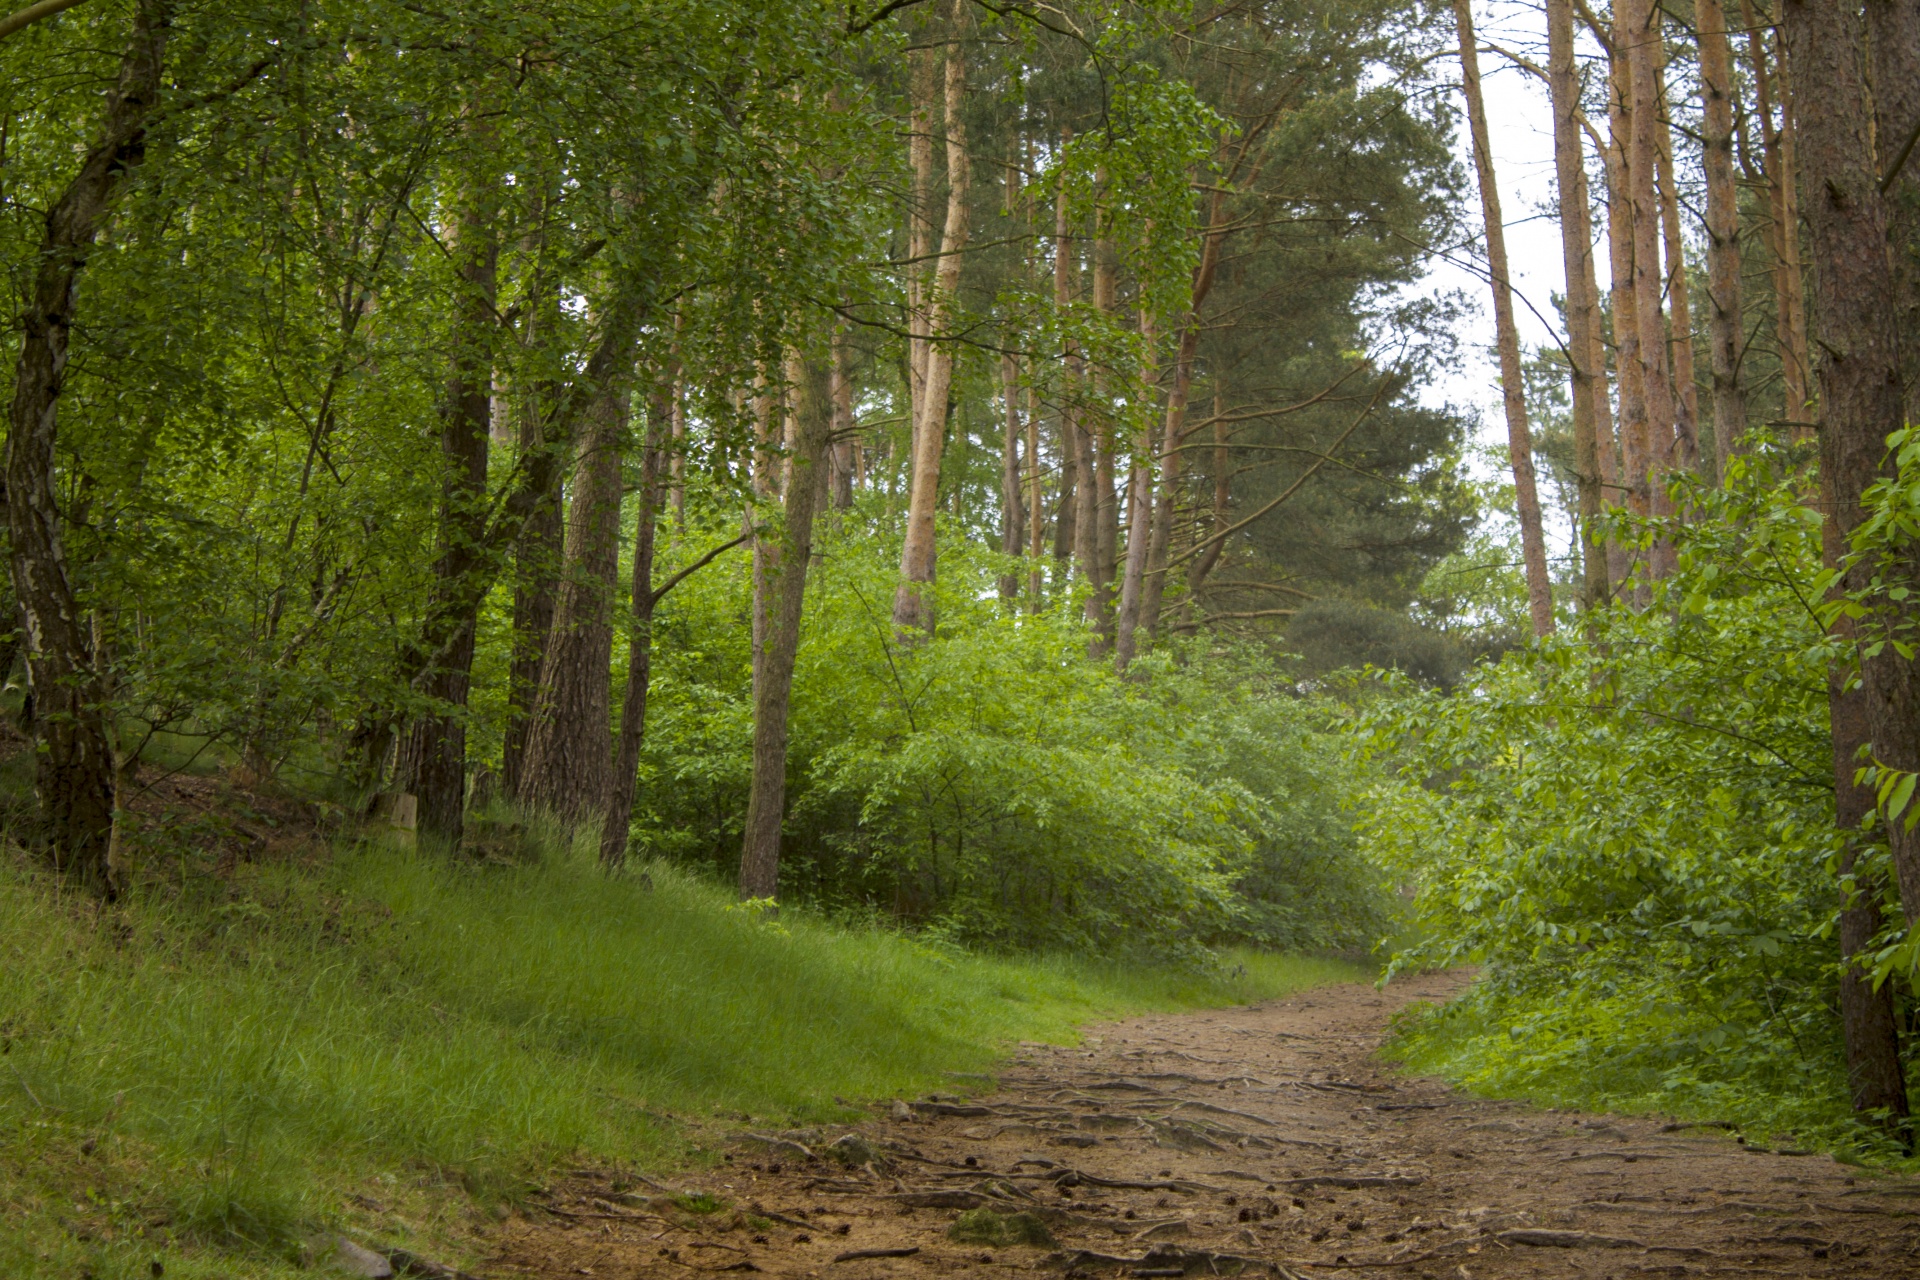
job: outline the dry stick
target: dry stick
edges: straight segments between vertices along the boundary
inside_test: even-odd
[[[1469,0],[1454,0],[1463,78],[1486,232],[1489,267],[1494,278],[1493,299],[1511,463],[1514,474],[1531,615],[1535,637],[1544,637],[1554,630],[1552,598],[1525,403],[1525,389],[1513,311],[1501,209],[1489,142]]]

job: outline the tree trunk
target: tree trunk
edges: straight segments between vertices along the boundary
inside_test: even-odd
[[[1920,424],[1920,0],[1870,0],[1866,7],[1871,42],[1878,159],[1886,187],[1890,243],[1892,248],[1907,422]]]
[[[1745,0],[1741,0],[1743,18],[1747,21],[1768,188],[1776,311],[1776,340],[1781,368],[1783,405],[1782,416],[1797,438],[1805,438],[1811,423],[1808,359],[1803,313],[1804,288],[1799,258],[1798,180],[1788,75],[1784,55],[1770,71],[1764,28],[1753,21]],[[1778,123],[1774,118],[1773,99],[1776,88],[1780,98]]]
[[[839,510],[851,509],[858,468],[854,430],[853,382],[850,349],[843,332],[837,331],[833,342],[831,380],[832,419],[831,423],[832,473],[832,505]]]
[[[504,731],[502,781],[505,795],[516,802],[522,800],[528,722],[538,695],[543,654],[552,624],[564,538],[564,524],[558,492],[548,493],[530,514],[515,550],[509,705],[509,719]],[[524,458],[545,447],[543,436],[545,405],[541,396],[529,388],[518,407],[517,449]]]
[[[1020,463],[1021,424],[1018,403],[1018,362],[1014,355],[1007,353],[1001,357],[1002,390],[1004,413],[1002,452],[1002,523],[1001,552],[1008,557],[1018,557],[1022,552],[1025,515],[1023,502]],[[1017,598],[1020,582],[1018,573],[1009,572],[1000,576],[999,586],[1001,597],[1009,599]]]
[[[458,590],[459,584],[479,567],[488,512],[488,456],[490,439],[498,249],[498,188],[491,175],[473,171],[490,150],[491,134],[477,101],[468,108],[478,119],[469,125],[467,139],[474,149],[457,193],[453,222],[445,234],[455,273],[450,370],[441,419],[442,494],[433,592],[437,599]],[[445,708],[413,723],[408,753],[412,766],[411,790],[417,795],[417,827],[422,834],[456,845],[462,836],[466,780],[466,714],[479,610],[478,601],[457,618],[451,644],[442,649],[425,675],[420,690]]]
[[[608,784],[599,851],[603,865],[616,868],[625,861],[632,819],[638,764],[644,740],[651,669],[652,623],[656,599],[652,586],[663,439],[671,431],[678,389],[676,369],[663,396],[657,392],[650,400],[641,461],[630,594],[631,606],[628,675],[617,736],[616,757]]]
[[[1554,630],[1552,598],[1535,476],[1517,331],[1513,313],[1501,208],[1491,154],[1469,0],[1454,0],[1464,86],[1485,226],[1510,454],[1514,476],[1531,617],[1535,637],[1544,637]]]
[[[1796,79],[1820,90],[1794,96],[1793,105],[1808,193],[1807,218],[1815,276],[1820,345],[1821,475],[1830,488],[1837,537],[1847,538],[1862,516],[1862,493],[1884,475],[1887,436],[1902,426],[1902,392],[1896,322],[1896,291],[1887,249],[1887,219],[1873,139],[1873,107],[1863,75],[1864,35],[1860,16],[1845,0],[1782,0],[1783,32]],[[1876,655],[1862,654],[1860,668],[1874,755],[1884,766],[1920,773],[1920,694],[1912,663],[1887,643]],[[1895,821],[1888,826],[1903,907],[1910,925],[1920,921],[1920,838]],[[1843,585],[1864,592],[1878,569],[1868,560],[1852,567]],[[1835,740],[1836,756],[1851,750],[1850,744]],[[1905,619],[1883,615],[1880,620],[1898,624]]]
[[[932,210],[934,194],[934,113],[941,97],[938,50],[930,44],[909,52],[909,152],[910,190],[908,216],[908,261],[904,279],[908,316],[908,358],[909,488],[919,425],[924,411],[926,366],[930,332],[927,311],[933,265],[935,226]],[[922,39],[930,38],[923,27]]]
[[[934,628],[932,588],[936,569],[936,515],[954,357],[951,344],[930,342],[925,357],[925,375],[918,420],[915,424],[907,529],[893,611],[894,627],[904,635],[916,631],[930,636]],[[954,0],[945,74],[945,117],[948,199],[937,270],[926,308],[928,335],[940,334],[948,326],[955,304],[962,259],[968,237],[968,197],[970,169],[963,114],[966,90],[966,66],[961,37],[966,13],[965,0]]]
[[[757,647],[751,780],[739,880],[742,900],[776,899],[785,790],[790,697],[800,635],[808,561],[812,553],[814,515],[825,491],[824,459],[830,428],[828,373],[823,362],[795,357],[790,363],[797,423],[792,458],[794,479],[787,489],[783,536],[756,540],[755,554],[763,569],[756,579],[770,602],[765,633]]]
[[[1161,478],[1153,504],[1140,622],[1157,638],[1170,558],[1174,517],[1183,471],[1188,409],[1199,339],[1200,313],[1217,275],[1219,259],[1226,232],[1225,193],[1217,188],[1209,197],[1201,259],[1194,269],[1188,307],[1181,324],[1180,341],[1175,354],[1161,445]]]
[[[1096,635],[1089,654],[1097,659],[1112,650],[1116,626],[1114,585],[1119,543],[1115,461],[1117,447],[1110,401],[1111,371],[1098,360],[1091,365],[1094,397],[1101,407],[1089,434],[1093,465],[1092,502],[1088,507],[1095,521],[1086,615]],[[1118,262],[1110,232],[1112,196],[1104,169],[1096,175],[1095,229],[1092,259],[1092,299],[1095,310],[1105,317],[1113,315],[1117,304]]]
[[[1881,931],[1880,884],[1867,879],[1849,889],[1863,825],[1876,808],[1873,788],[1854,785],[1860,751],[1870,743],[1868,700],[1863,689],[1849,680],[1848,664],[1836,662],[1828,676],[1830,730],[1832,739],[1836,824],[1844,842],[1839,871],[1843,899],[1838,930],[1843,967],[1839,983],[1839,999],[1850,1095],[1857,1114],[1882,1113],[1884,1126],[1897,1140],[1907,1141],[1903,1123],[1909,1114],[1891,981],[1876,990],[1870,979],[1872,940]],[[1822,526],[1823,561],[1830,570],[1842,563],[1847,547],[1837,519],[1827,519]],[[1845,651],[1855,648],[1854,620],[1843,616],[1837,619],[1833,632]],[[1832,509],[1831,487],[1822,481],[1824,505]]]
[[[1044,528],[1043,482],[1039,450],[1039,399],[1037,389],[1030,385],[1027,391],[1027,406],[1025,424],[1025,441],[1027,465],[1027,519],[1028,553],[1031,565],[1028,575],[1029,609],[1037,614],[1044,606],[1043,586]]]
[[[1669,466],[1692,471],[1698,467],[1698,396],[1695,382],[1691,306],[1673,158],[1672,131],[1665,77],[1666,53],[1657,10],[1649,49],[1653,64],[1653,89],[1658,110],[1655,119],[1656,160],[1665,268],[1665,290],[1670,320],[1667,349],[1673,389],[1674,434]]]
[[[1746,429],[1746,405],[1739,375],[1744,331],[1741,295],[1738,194],[1734,168],[1734,88],[1727,20],[1721,0],[1696,0],[1703,117],[1703,161],[1706,183],[1706,218],[1709,307],[1708,328],[1713,390],[1712,403],[1716,473],[1724,480],[1726,462],[1733,456]]]
[[[1149,555],[1151,550],[1154,502],[1152,461],[1157,447],[1151,426],[1143,428],[1132,443],[1127,489],[1127,522],[1126,555],[1121,580],[1116,621],[1115,659],[1117,671],[1124,673],[1136,654]],[[1138,321],[1149,363],[1145,383],[1150,389],[1158,382],[1152,371],[1157,341],[1153,316],[1143,310]]]
[[[1187,586],[1189,603],[1196,599],[1206,579],[1224,552],[1230,527],[1232,464],[1229,427],[1226,421],[1224,390],[1217,373],[1214,379],[1213,416],[1213,535],[1206,548],[1189,569]]]
[[[114,811],[114,760],[104,688],[95,667],[90,633],[68,572],[61,535],[57,474],[58,402],[63,389],[80,276],[96,237],[131,174],[144,160],[146,129],[160,86],[172,12],[171,0],[139,0],[116,82],[108,92],[97,139],[80,162],[78,172],[46,214],[32,280],[19,321],[24,333],[16,368],[6,459],[7,510],[12,579],[24,626],[27,665],[35,710],[35,786],[41,832],[56,866],[95,892],[111,897],[118,889],[108,858]]]
[[[1651,514],[1651,443],[1638,312],[1634,287],[1634,245],[1630,167],[1632,123],[1630,79],[1623,6],[1617,9],[1609,52],[1609,140],[1606,158],[1608,189],[1608,235],[1613,336],[1615,341],[1621,454],[1621,485],[1629,511],[1641,518]],[[1621,580],[1624,584],[1632,573],[1631,566]]]
[[[1661,301],[1665,279],[1661,268],[1662,210],[1656,183],[1659,160],[1659,132],[1664,126],[1665,109],[1660,97],[1655,50],[1661,39],[1658,11],[1651,0],[1616,0],[1617,36],[1626,55],[1630,127],[1627,170],[1632,251],[1632,286],[1638,330],[1638,352],[1646,407],[1649,454],[1649,509],[1654,516],[1672,515],[1666,474],[1680,462],[1682,435],[1668,357],[1670,335]],[[1658,577],[1671,571],[1672,544],[1663,539],[1653,546],[1649,568]]]
[[[618,527],[623,497],[622,454],[628,423],[629,381],[623,376],[602,387],[591,410],[591,426],[582,438],[567,521],[564,565],[541,669],[540,683],[529,725],[522,791],[525,802],[573,823],[603,812],[610,759],[612,600],[618,576]],[[633,367],[631,347],[625,369]]]
[[[1611,596],[1605,540],[1597,537],[1605,479],[1598,422],[1605,412],[1604,352],[1591,329],[1594,319],[1591,220],[1585,176],[1571,0],[1547,0],[1549,48],[1548,82],[1554,120],[1553,129],[1564,269],[1579,530],[1587,610],[1603,606]]]

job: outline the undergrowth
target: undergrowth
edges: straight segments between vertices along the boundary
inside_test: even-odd
[[[1012,1039],[1070,1040],[1079,1021],[1138,1011],[1241,1002],[1365,974],[1354,965],[1243,953],[1207,970],[1126,968],[1064,958],[998,959],[788,909],[776,922],[739,910],[721,889],[664,865],[609,878],[581,851],[558,849],[524,863],[461,864],[384,845],[362,844],[304,864],[266,863],[143,891],[110,908],[77,898],[24,858],[0,866],[0,1273],[131,1279],[159,1259],[170,1277],[273,1275],[298,1266],[310,1231],[340,1226],[455,1260],[475,1249],[475,1230],[565,1161],[661,1169],[701,1160],[725,1130],[853,1117],[852,1103],[954,1085],[956,1073],[985,1072]]]

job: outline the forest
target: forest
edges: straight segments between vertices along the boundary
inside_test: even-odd
[[[0,1271],[130,1277],[164,1234],[180,1276],[291,1265],[349,1188],[410,1168],[409,1232],[460,1251],[449,1203],[493,1204],[570,1160],[696,1161],[718,1141],[686,1114],[820,1118],[990,1065],[1007,1042],[1125,1013],[1246,1003],[1323,982],[1469,969],[1471,986],[1383,1031],[1390,1059],[1490,1097],[1682,1117],[1887,1170],[1916,1167],[1909,1085],[1920,1056],[1920,134],[1920,0],[1106,0],[553,0],[43,0],[0,19],[0,251],[9,284],[0,719],[0,1165]],[[1495,158],[1488,83],[1539,95],[1554,196],[1534,208]],[[1508,231],[1541,220],[1559,233],[1551,297],[1516,290]],[[1498,369],[1498,415],[1449,397],[1481,347]],[[113,1173],[49,1156],[109,1137]]]

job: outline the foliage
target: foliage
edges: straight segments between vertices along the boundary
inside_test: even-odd
[[[1356,851],[1341,799],[1352,791],[1323,727],[1330,712],[1291,687],[1270,657],[1211,638],[1170,643],[1123,678],[1085,656],[1089,637],[1075,596],[1033,613],[996,596],[1003,558],[950,542],[937,588],[938,636],[904,645],[890,627],[893,551],[875,527],[883,513],[857,507],[832,534],[811,585],[796,684],[782,896],[855,913],[878,911],[967,943],[992,947],[1191,954],[1201,945],[1237,941],[1289,948],[1361,948],[1379,931],[1384,899]],[[679,588],[662,610],[635,841],[659,855],[733,874],[748,773],[750,654],[742,634],[736,564]]]
[[[1484,667],[1453,697],[1401,687],[1355,721],[1356,751],[1397,771],[1369,803],[1365,847],[1415,885],[1426,936],[1396,957],[1396,965],[1484,962],[1482,983],[1464,1004],[1410,1030],[1406,1043],[1417,1062],[1444,1063],[1483,1086],[1598,1104],[1665,1108],[1697,1118],[1743,1120],[1866,1147],[1876,1140],[1850,1125],[1837,1014],[1826,1000],[1838,973],[1832,929],[1839,901],[1825,673],[1835,654],[1815,605],[1822,587],[1818,511],[1805,500],[1808,478],[1762,456],[1734,462],[1725,492],[1686,482],[1675,487],[1686,520],[1622,526],[1645,550],[1655,537],[1671,538],[1679,562],[1640,609],[1621,604],[1580,619],[1581,627]],[[1864,859],[1859,883],[1872,884],[1884,850]]]
[[[486,1206],[513,1200],[560,1159],[630,1162],[700,1159],[712,1117],[750,1114],[772,1124],[852,1116],[834,1097],[870,1099],[953,1084],[948,1073],[986,1070],[1007,1040],[1070,1037],[1074,1022],[1136,1010],[1235,1003],[1362,975],[1354,966],[1258,955],[1205,971],[1130,968],[1064,959],[997,960],[972,957],[876,928],[847,928],[789,906],[774,929],[728,907],[725,893],[662,864],[609,880],[594,867],[593,850],[534,844],[515,865],[457,866],[383,845],[351,849],[316,865],[243,865],[232,882],[198,875],[102,912],[17,860],[0,867],[0,1030],[6,1053],[0,1075],[0,1271],[13,1275],[78,1273],[129,1280],[161,1257],[169,1275],[233,1274],[232,1256],[203,1252],[209,1242],[240,1248],[255,1273],[292,1273],[300,1233],[322,1223],[365,1226],[440,1258],[459,1246],[462,1192]]]

